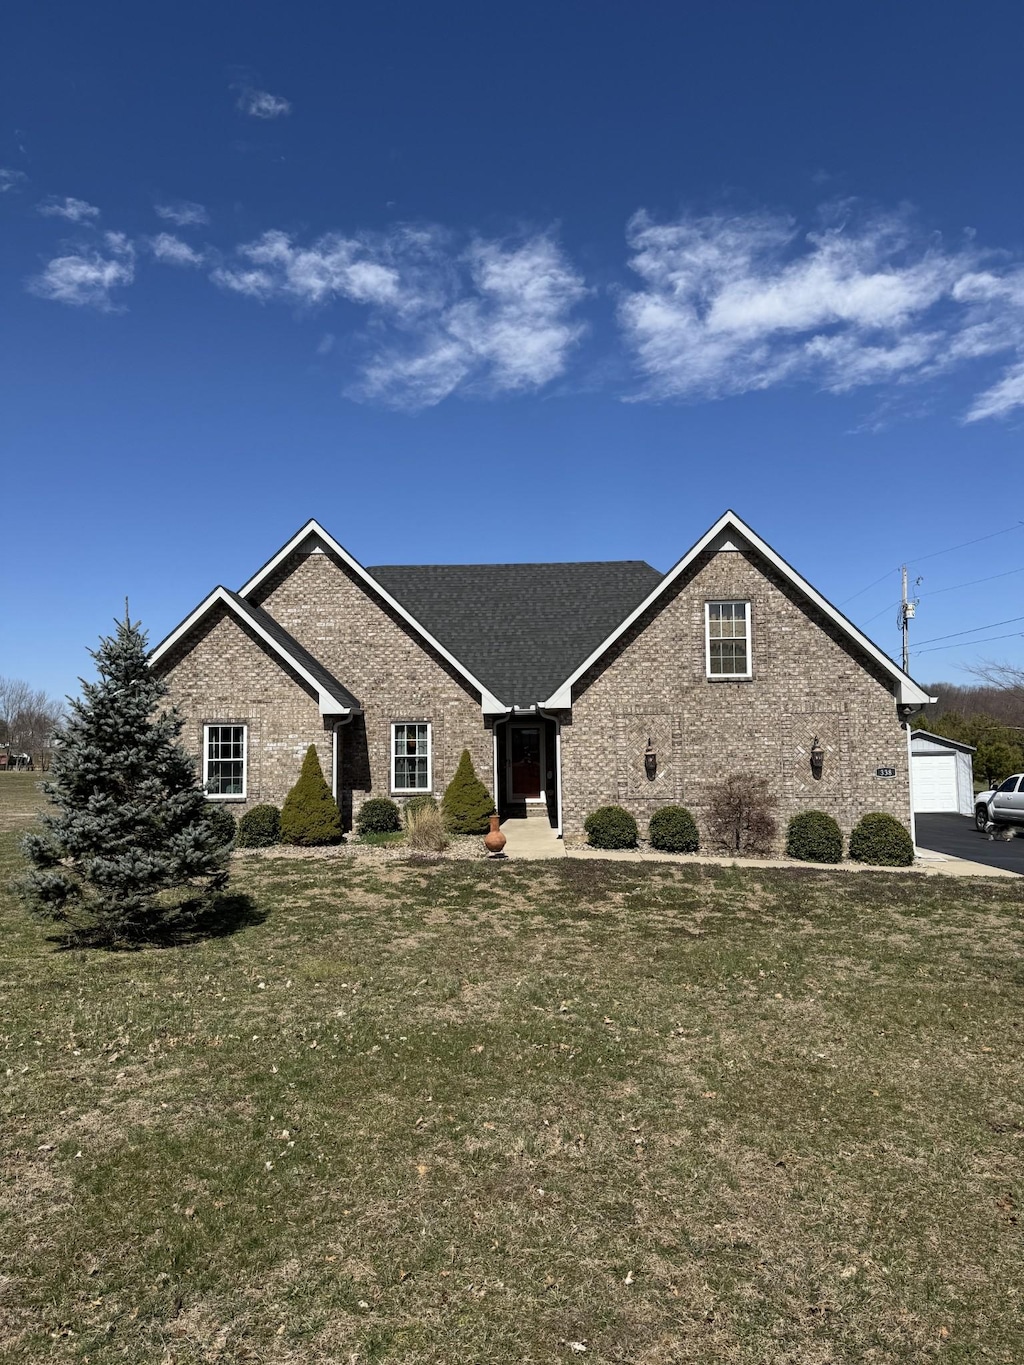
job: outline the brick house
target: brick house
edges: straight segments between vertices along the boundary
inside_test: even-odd
[[[908,719],[932,699],[734,514],[727,511],[664,576],[642,561],[505,565],[362,566],[315,521],[308,522],[237,593],[219,586],[152,652],[151,664],[168,682],[211,797],[240,810],[260,802],[280,803],[297,777],[305,748],[314,743],[347,825],[369,795],[442,794],[466,748],[504,817],[538,813],[564,834],[579,834],[586,814],[601,804],[623,804],[642,827],[660,804],[685,804],[702,823],[708,784],[739,771],[765,776],[777,796],[781,829],[792,814],[811,807],[831,812],[847,835],[862,813],[887,810],[913,831]]]

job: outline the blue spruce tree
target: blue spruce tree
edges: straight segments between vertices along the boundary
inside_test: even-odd
[[[175,711],[161,706],[169,689],[148,667],[146,636],[130,619],[126,617],[92,654],[97,666],[98,681],[82,682],[82,698],[70,701],[69,717],[57,742],[50,777],[43,787],[55,810],[42,817],[43,833],[27,835],[24,847],[31,867],[22,889],[35,915],[65,924],[71,937],[84,941],[110,943],[147,937],[226,884],[229,847],[197,780],[195,762],[178,741],[184,723]]]

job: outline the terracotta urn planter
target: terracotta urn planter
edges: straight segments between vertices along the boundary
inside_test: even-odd
[[[507,842],[506,837],[499,828],[500,818],[496,813],[489,816],[490,826],[489,832],[484,837],[483,842],[491,857],[500,856]]]

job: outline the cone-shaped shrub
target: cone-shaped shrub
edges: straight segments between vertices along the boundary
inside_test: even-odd
[[[337,804],[323,775],[315,746],[310,744],[304,759],[299,779],[285,799],[280,818],[280,838],[283,843],[305,846],[331,845],[341,841],[343,832],[340,815]]]
[[[638,827],[634,817],[623,808],[615,805],[609,805],[597,809],[586,817],[584,825],[588,843],[591,847],[606,850],[636,847],[638,839]]]
[[[224,885],[233,823],[218,826],[196,774],[195,762],[178,741],[184,723],[174,710],[164,707],[168,686],[149,666],[145,634],[126,618],[93,654],[98,680],[82,683],[81,699],[73,700],[45,789],[52,809],[41,818],[42,833],[29,835],[24,844],[30,867],[23,890],[35,914],[68,925],[69,935],[83,942],[112,942],[142,938],[157,931],[181,911],[167,892],[181,893],[192,899],[217,891]]]
[[[849,844],[849,855],[852,860],[870,864],[888,866],[910,866],[914,860],[914,848],[909,833],[895,817],[885,813],[870,813],[863,816],[851,833]]]
[[[273,804],[260,804],[247,811],[240,819],[235,840],[236,846],[244,848],[267,847],[274,846],[279,842],[281,811]]]
[[[402,825],[401,816],[397,803],[385,797],[377,797],[366,800],[359,810],[356,820],[357,832],[361,835],[400,832]]]
[[[792,817],[788,824],[786,848],[787,856],[798,860],[836,864],[841,861],[843,848],[842,834],[836,821],[826,813],[814,810],[802,812]]]
[[[486,832],[489,827],[489,817],[495,810],[494,802],[486,786],[476,775],[468,749],[464,749],[457,769],[443,797],[442,806],[446,827],[451,833],[472,835]]]
[[[697,852],[699,841],[698,829],[691,813],[685,807],[670,805],[661,808],[651,817],[649,825],[649,842],[654,849],[671,852]]]

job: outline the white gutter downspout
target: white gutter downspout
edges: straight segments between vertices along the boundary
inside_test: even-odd
[[[913,727],[909,718],[906,722],[906,739],[908,770],[908,783],[910,807],[910,835],[916,851],[917,847],[916,828],[916,814],[915,810],[911,736]]]
[[[561,723],[558,718],[546,712],[538,705],[537,714],[547,720],[551,720],[555,725],[555,769],[556,791],[556,837],[562,838],[562,776],[561,753]]]

